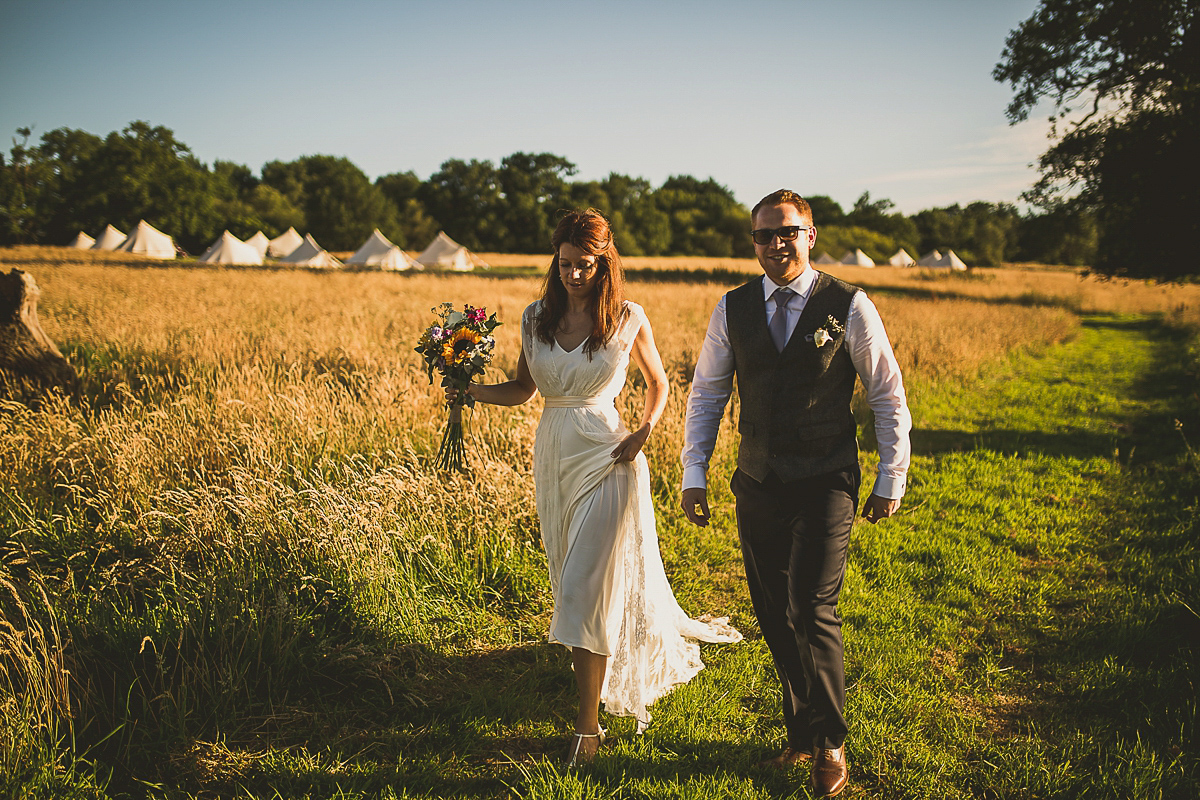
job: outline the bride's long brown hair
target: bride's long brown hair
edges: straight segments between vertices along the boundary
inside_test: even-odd
[[[552,243],[555,253],[543,285],[540,309],[535,318],[534,333],[545,344],[555,344],[554,336],[567,309],[567,292],[561,280],[559,266],[559,250],[564,243],[569,243],[588,254],[596,256],[597,273],[595,287],[590,299],[590,311],[593,321],[593,329],[583,349],[590,356],[608,342],[626,313],[624,305],[624,280],[622,263],[616,247],[610,223],[599,211],[591,208],[584,211],[570,211],[560,220],[552,236]]]

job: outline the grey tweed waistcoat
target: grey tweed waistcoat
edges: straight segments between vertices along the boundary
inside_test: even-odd
[[[777,351],[768,332],[761,279],[756,279],[726,294],[727,327],[734,359],[740,404],[738,468],[760,482],[772,471],[785,483],[845,468],[857,463],[856,426],[850,409],[856,373],[845,343],[845,328],[852,299],[858,288],[820,271],[794,332],[781,353]],[[811,338],[818,329],[823,329],[834,338],[820,347]]]

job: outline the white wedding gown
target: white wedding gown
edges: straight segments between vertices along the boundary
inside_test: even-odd
[[[536,339],[533,320],[537,302],[526,308],[522,317],[522,342],[529,370],[546,403],[537,431],[534,462],[537,505],[555,603],[549,634],[550,641],[610,656],[601,698],[607,713],[636,717],[640,734],[650,722],[648,706],[675,686],[687,682],[703,668],[697,642],[737,642],[743,637],[723,619],[691,620],[678,604],[667,581],[658,545],[647,460],[640,452],[632,463],[617,464],[609,453],[629,433],[613,404],[624,384],[634,339],[647,320],[641,306],[626,302],[627,314],[608,344],[588,357],[582,343],[571,352]]]

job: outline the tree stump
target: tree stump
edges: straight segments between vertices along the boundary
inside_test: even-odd
[[[0,273],[0,374],[18,380],[27,380],[44,388],[57,386],[70,391],[78,386],[78,378],[74,369],[44,332],[39,323],[36,308],[40,290],[32,276],[18,269],[14,269],[7,274]]]

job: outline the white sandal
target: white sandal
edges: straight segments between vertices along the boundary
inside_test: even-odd
[[[577,732],[573,732],[573,739],[570,753],[566,763],[566,767],[574,767],[583,762],[577,761],[582,743],[584,739],[590,739],[594,738],[598,739],[598,747],[603,745],[605,740],[607,731],[601,727],[596,734],[585,734]]]

